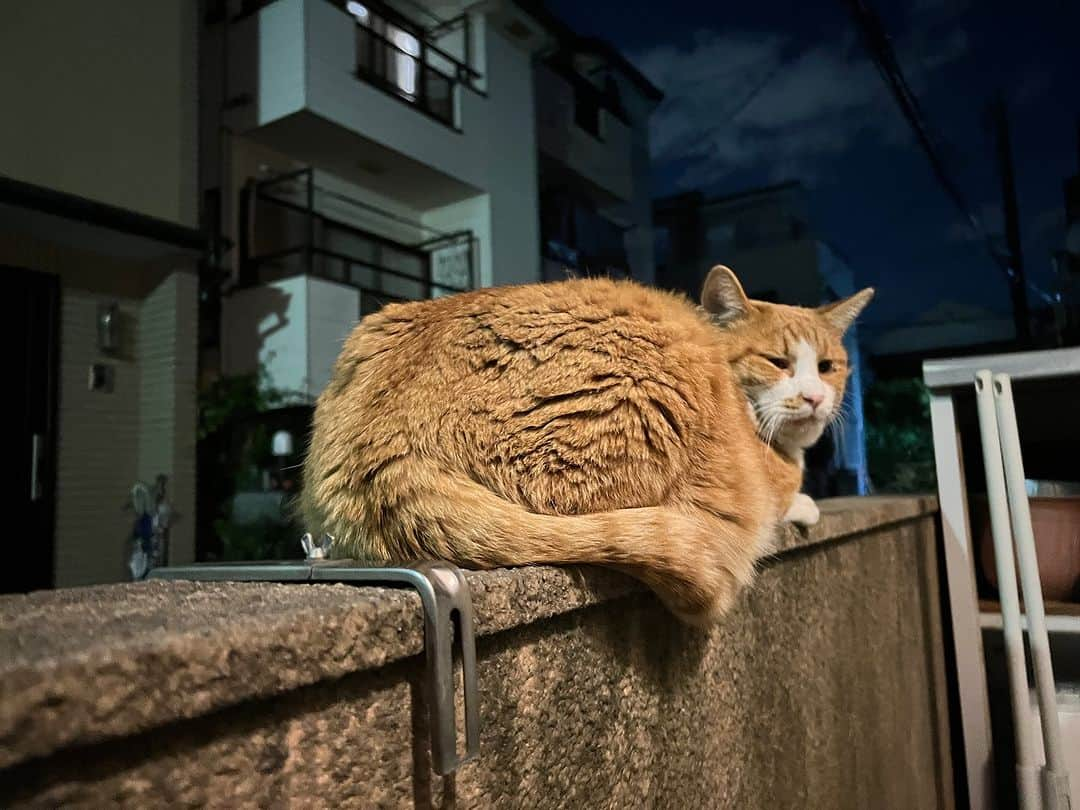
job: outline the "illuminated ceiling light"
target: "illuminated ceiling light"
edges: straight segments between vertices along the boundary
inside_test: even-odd
[[[356,18],[359,22],[366,23],[369,21],[370,13],[368,8],[361,3],[354,0],[349,0],[346,5],[347,12]]]

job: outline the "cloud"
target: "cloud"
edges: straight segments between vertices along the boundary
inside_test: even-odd
[[[993,237],[1000,237],[1004,230],[1004,218],[1002,204],[998,202],[989,202],[980,204],[975,212],[985,232]],[[978,242],[981,238],[972,229],[969,224],[957,216],[956,220],[949,226],[946,232],[946,239],[950,242]]]
[[[872,137],[891,146],[910,142],[910,133],[876,70],[851,31],[838,40],[805,46],[789,37],[757,32],[720,32],[705,30],[696,32],[689,46],[662,45],[634,55],[634,63],[665,92],[665,100],[653,115],[651,131],[652,158],[660,165],[678,165],[683,169],[675,184],[681,188],[710,186],[742,170],[764,171],[771,181],[796,176],[809,183],[828,170],[828,162],[844,154],[860,137]],[[949,36],[931,43],[901,39],[896,46],[906,76],[917,93],[926,86],[932,74],[962,56],[969,46],[965,34],[955,29]]]
[[[1053,207],[1037,213],[1030,218],[1028,225],[1032,234],[1042,238],[1063,239],[1066,225],[1066,215],[1063,207]]]
[[[1053,76],[1049,68],[1039,65],[1032,65],[1020,72],[1008,87],[1008,97],[1010,102],[1017,107],[1021,107],[1044,98],[1051,88]]]
[[[1021,229],[1025,237],[1048,238],[1054,240],[1061,238],[1065,224],[1065,212],[1063,207],[1051,207],[1025,217],[1021,208]],[[997,201],[980,204],[976,212],[985,230],[995,241],[1003,243],[1005,226],[1002,204]],[[967,224],[958,219],[946,230],[946,239],[950,242],[977,242],[978,238]]]

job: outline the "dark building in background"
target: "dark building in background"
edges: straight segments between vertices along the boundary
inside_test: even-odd
[[[657,259],[657,285],[697,297],[707,271],[715,264],[726,264],[736,272],[751,298],[786,304],[815,306],[842,298],[856,291],[852,270],[843,255],[813,232],[805,188],[795,181],[725,196],[709,197],[696,191],[658,199],[654,204]],[[813,454],[807,484],[817,486],[816,496],[868,492],[862,400],[862,354],[857,324],[844,339],[854,369],[848,387],[847,420],[831,439]]]
[[[663,94],[610,45],[595,38],[581,37],[542,11],[535,11],[553,37],[553,46],[534,67],[541,226],[542,279],[555,281],[569,274],[632,278],[651,284],[654,279],[654,264],[648,123]]]

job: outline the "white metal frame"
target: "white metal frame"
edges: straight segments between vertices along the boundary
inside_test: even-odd
[[[978,399],[984,457],[997,461],[986,465],[990,494],[995,548],[1001,543],[1010,553],[996,553],[1002,602],[1002,623],[1007,645],[1019,643],[1022,657],[1022,638],[1007,504],[1008,490],[1012,490],[1013,513],[1019,517],[1018,546],[1031,542],[1029,563],[1035,562],[1030,524],[1009,379],[1026,380],[1080,375],[1080,348],[925,362],[924,379],[931,392],[931,414],[943,532],[945,558],[970,804],[974,808],[994,807],[990,717],[975,579],[974,546],[971,536],[961,448],[954,398],[958,392],[971,390],[980,371],[1001,374],[1002,396],[994,397],[995,384],[989,375],[982,377],[985,394]],[[1036,565],[1024,580],[1024,593],[1036,593],[1038,616],[1034,615],[1030,596],[1027,600],[1040,699],[1049,679],[1051,712],[1041,709],[1047,746],[1046,800],[1051,803],[1060,797],[1060,739],[1045,724],[1057,725],[1048,647],[1043,652],[1035,636],[1047,637]],[[1016,660],[1010,657],[1010,681],[1015,712],[1020,676],[1026,686],[1026,669],[1015,672]],[[1030,740],[1018,738],[1018,761],[1026,764]],[[1010,469],[1002,470],[1001,443],[1003,439],[1011,456]],[[1031,783],[1030,774],[1022,777],[1021,788]],[[1006,435],[1001,436],[999,422],[1007,422]]]

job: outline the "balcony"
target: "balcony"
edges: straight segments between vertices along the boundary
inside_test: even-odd
[[[315,170],[307,169],[265,180],[248,187],[240,204],[244,224],[240,244],[242,285],[264,284],[302,273],[353,287],[360,292],[363,315],[391,301],[414,300],[465,291],[477,286],[476,267],[477,240],[470,231],[443,232],[383,210],[319,184]]]
[[[588,195],[597,205],[611,205],[629,201],[633,195],[632,133],[630,127],[605,105],[601,94],[584,79],[576,80],[546,64],[537,64],[535,77],[536,89],[538,143],[544,162],[544,171],[549,180],[562,178],[566,184]]]
[[[225,122],[229,128],[292,156],[388,194],[403,188],[415,207],[431,207],[459,201],[484,190],[487,174],[482,148],[493,111],[488,109],[484,76],[467,62],[484,34],[482,19],[475,24],[467,14],[445,23],[436,31],[428,30],[383,4],[318,0],[277,0],[259,5],[228,25],[229,53],[224,70],[228,76]]]
[[[355,19],[357,76],[446,125],[460,130],[459,96],[463,86],[477,91],[480,74],[467,64],[427,39],[423,29],[388,6],[350,0],[345,5],[346,12]],[[463,45],[465,60],[471,39],[469,16],[464,15],[441,25],[442,36],[452,36]]]
[[[470,231],[442,232],[375,207],[318,184],[316,172],[308,168],[247,186],[240,205],[243,222],[239,243],[241,262],[240,287],[224,299],[222,309],[222,368],[227,377],[265,371],[273,388],[286,393],[290,404],[311,403],[328,382],[343,341],[359,319],[391,302],[443,296],[473,288],[477,282],[477,239]]]

